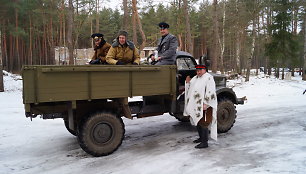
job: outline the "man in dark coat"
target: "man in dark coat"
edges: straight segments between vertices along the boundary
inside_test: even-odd
[[[162,36],[159,40],[158,42],[158,46],[156,50],[158,51],[158,56],[156,55],[151,55],[151,59],[155,65],[171,65],[175,64],[175,58],[176,50],[178,46],[178,42],[176,37],[174,35],[170,34],[168,29],[170,25],[164,22],[160,22],[158,26],[160,27],[160,32]]]
[[[111,45],[104,40],[103,35],[104,34],[99,33],[95,33],[90,36],[93,38],[95,44],[94,48],[95,52],[93,56],[91,62],[90,60],[89,64],[106,64],[106,56],[111,46]]]

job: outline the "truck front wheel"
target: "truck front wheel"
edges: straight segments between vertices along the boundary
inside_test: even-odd
[[[178,114],[175,114],[174,117],[178,120],[182,122],[190,122],[190,119],[188,115],[188,117],[183,115],[182,113]]]
[[[124,137],[125,130],[124,128],[124,124],[121,118],[112,113],[106,112],[100,112],[92,115],[86,119],[80,127],[78,138],[80,146],[84,151],[94,156],[104,156],[113,153],[121,144]]]
[[[218,133],[225,133],[229,131],[233,126],[235,122],[236,116],[236,109],[233,102],[227,99],[224,99],[218,102],[217,113],[217,125]]]

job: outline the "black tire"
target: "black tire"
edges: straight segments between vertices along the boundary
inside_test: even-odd
[[[64,124],[69,133],[70,133],[75,136],[77,136],[77,131],[71,130],[69,127],[69,122],[66,120],[64,120]]]
[[[218,133],[225,133],[229,131],[233,126],[235,122],[236,116],[236,109],[233,102],[227,99],[224,99],[218,102],[217,115],[217,127]]]
[[[112,113],[106,112],[99,112],[92,115],[85,120],[80,127],[78,138],[80,146],[84,151],[96,157],[109,155],[118,149],[118,148],[122,143],[123,138],[125,133],[124,124],[121,118]]]

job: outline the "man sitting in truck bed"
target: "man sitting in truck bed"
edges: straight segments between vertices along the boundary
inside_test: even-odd
[[[90,36],[92,37],[95,44],[94,49],[95,52],[93,56],[91,62],[90,60],[89,64],[106,64],[106,56],[111,46],[110,44],[105,41],[103,37],[104,35],[100,33],[95,33]]]
[[[138,50],[135,46],[133,42],[127,40],[128,34],[126,31],[120,31],[116,40],[112,45],[106,57],[106,59],[107,63],[115,65],[125,65],[129,64],[138,65],[140,64],[140,58]]]
[[[133,42],[127,40],[128,33],[125,31],[120,31],[116,40],[112,45],[106,57],[106,59],[107,63],[117,65],[126,65],[130,64],[135,65],[139,65],[140,61],[140,57],[138,51]],[[123,111],[124,116],[128,118],[132,119],[131,112],[128,103],[128,98],[118,98],[117,101],[122,105]]]

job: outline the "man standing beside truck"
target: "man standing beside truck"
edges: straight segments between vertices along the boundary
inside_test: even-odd
[[[184,116],[190,116],[190,120],[192,124],[196,126],[199,134],[200,138],[194,141],[194,143],[201,143],[194,147],[196,148],[208,148],[208,128],[210,128],[211,134],[211,138],[217,141],[217,102],[216,87],[215,82],[213,76],[207,73],[207,67],[204,65],[196,65],[197,75],[191,79],[188,75],[186,79],[185,90],[185,101]]]
[[[168,29],[170,25],[164,22],[162,22],[157,25],[160,27],[160,32],[162,36],[159,40],[158,43],[157,49],[156,50],[158,54],[152,55],[150,56],[152,61],[155,62],[152,64],[157,65],[171,65],[175,64],[175,56],[178,45],[178,43],[177,39],[174,35],[170,34]]]
[[[128,34],[126,31],[120,31],[116,40],[112,45],[106,57],[106,59],[107,63],[115,65],[125,65],[129,64],[138,65],[140,64],[140,58],[138,50],[135,46],[133,42],[127,40]]]
[[[93,56],[91,62],[90,60],[89,64],[106,64],[106,56],[111,46],[110,44],[105,41],[103,37],[104,35],[100,33],[95,33],[90,36],[92,37],[95,44],[94,49],[95,52]]]

